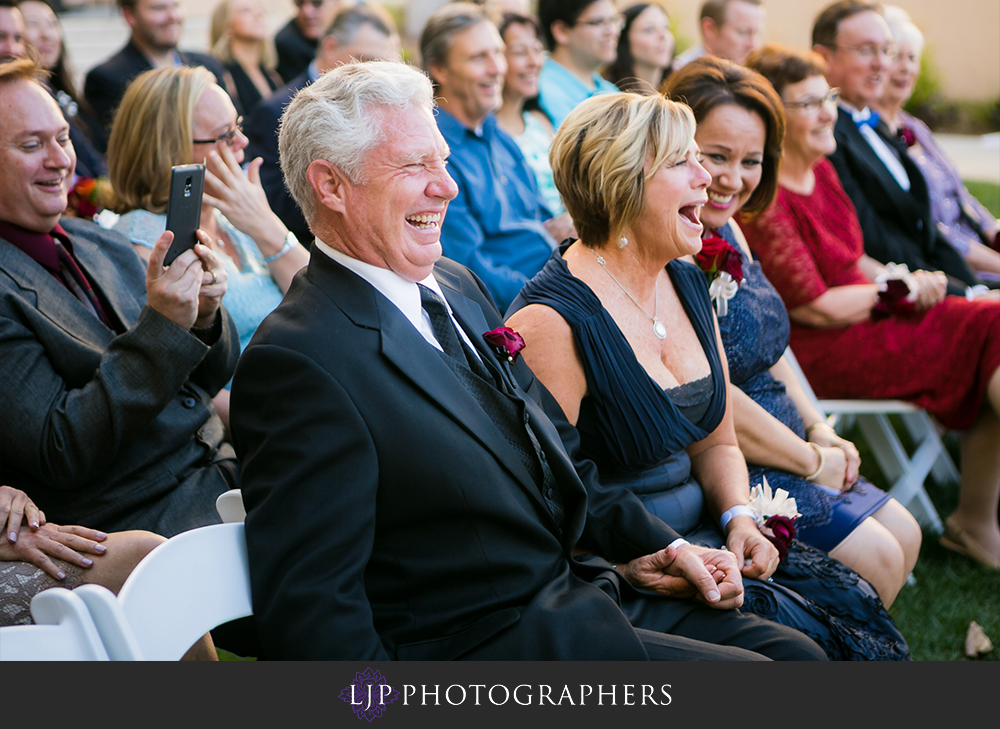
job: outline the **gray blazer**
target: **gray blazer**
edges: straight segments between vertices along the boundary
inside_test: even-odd
[[[217,341],[211,347],[145,305],[145,267],[125,238],[86,221],[63,217],[61,224],[72,239],[76,258],[127,331],[119,336],[108,329],[50,274],[19,249],[0,237],[0,482],[25,490],[53,522],[82,524],[105,530],[140,528],[166,534],[216,521],[214,497],[230,486],[235,472],[231,448],[223,442],[223,427],[210,401],[231,377],[239,354],[237,330],[223,309]]]

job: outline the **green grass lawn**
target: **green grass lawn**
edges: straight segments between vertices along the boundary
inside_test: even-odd
[[[988,570],[940,546],[936,536],[925,532],[920,557],[914,571],[915,584],[905,586],[889,611],[908,643],[914,660],[964,660],[964,642],[970,620],[979,623],[995,646],[994,651],[978,660],[1000,660],[1000,572]],[[938,486],[930,479],[925,487],[942,519],[953,511],[957,503],[958,485]],[[855,427],[849,435],[858,446],[863,458],[862,473],[882,489],[887,486],[859,431]],[[968,189],[996,216],[1000,216],[1000,186],[990,183],[968,182]],[[955,462],[959,464],[957,438],[949,436],[946,440]]]

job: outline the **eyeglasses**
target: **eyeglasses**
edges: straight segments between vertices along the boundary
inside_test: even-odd
[[[233,146],[237,135],[242,133],[242,128],[243,116],[237,118],[234,128],[227,131],[214,139],[193,139],[192,144],[214,144],[223,142],[229,146]]]
[[[888,44],[880,48],[871,42],[860,46],[833,46],[837,50],[842,50],[852,52],[866,60],[870,60],[879,55],[889,61],[893,61],[898,57],[899,49],[895,44]]]
[[[619,14],[614,16],[589,20],[585,21],[578,20],[575,24],[603,30],[608,29],[613,29],[618,31],[622,30],[625,24],[625,19],[624,15]]]
[[[826,95],[820,98],[806,99],[808,100],[793,102],[783,102],[787,109],[801,110],[813,115],[818,113],[823,104],[827,103],[836,105],[841,95],[841,90],[838,88],[831,88]]]

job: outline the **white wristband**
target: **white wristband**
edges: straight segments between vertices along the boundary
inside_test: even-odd
[[[667,547],[680,548],[678,547],[691,543],[683,538],[679,538],[671,542]]]
[[[725,531],[728,524],[732,519],[738,516],[749,516],[754,519],[754,514],[753,510],[750,506],[742,504],[738,504],[729,509],[722,514],[720,519],[722,530]]]

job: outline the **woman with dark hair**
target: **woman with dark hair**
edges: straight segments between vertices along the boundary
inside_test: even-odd
[[[703,56],[680,69],[662,87],[663,94],[690,104],[698,124],[695,137],[712,178],[701,220],[705,226],[706,248],[725,246],[739,262],[742,281],[725,289],[710,275],[716,296],[720,329],[730,365],[735,424],[740,447],[748,463],[752,482],[765,477],[773,487],[785,489],[795,498],[802,515],[796,523],[797,536],[857,571],[875,587],[886,606],[891,605],[917,560],[922,535],[913,517],[896,501],[857,475],[861,460],[853,444],[837,436],[811,404],[783,356],[789,337],[789,322],[781,301],[750,253],[732,217],[739,210],[748,219],[768,208],[775,196],[786,120],[780,100],[763,76],[715,56]]]
[[[513,302],[508,322],[525,340],[522,356],[580,433],[579,455],[596,463],[601,487],[623,500],[636,500],[696,546],[728,549],[736,558],[746,593],[741,610],[799,629],[820,644],[830,659],[906,659],[907,648],[871,585],[851,570],[801,542],[770,535],[781,546],[776,547],[760,529],[765,517],[781,511],[781,500],[751,499],[746,465],[737,445],[726,361],[703,273],[680,259],[701,249],[700,213],[711,178],[698,161],[694,119],[689,108],[656,94],[619,93],[589,98],[570,113],[558,131],[551,150],[555,180],[581,238],[565,242]],[[644,627],[644,617],[621,592],[623,608],[635,626]],[[614,563],[615,554],[596,555]],[[622,579],[635,578],[623,567]]]
[[[551,122],[538,105],[538,77],[545,59],[540,27],[535,17],[506,12],[497,28],[504,42],[507,71],[503,82],[502,105],[495,113],[498,125],[515,141],[535,175],[543,199],[553,217],[564,213],[565,209],[553,182],[549,151],[554,134]]]
[[[107,176],[107,167],[104,159],[92,144],[93,115],[88,113],[89,108],[76,91],[72,70],[67,58],[62,28],[57,16],[50,5],[42,0],[24,0],[17,4],[25,23],[26,39],[35,50],[39,64],[51,74],[44,82],[59,105],[66,119],[70,124],[70,135],[77,157],[76,176],[94,178]]]
[[[924,271],[910,272],[882,265],[865,256],[858,216],[827,157],[836,147],[833,131],[837,90],[828,88],[822,59],[817,54],[797,52],[772,44],[752,54],[747,64],[770,80],[788,114],[776,203],[757,218],[743,220],[748,242],[783,300],[791,321],[791,341],[795,354],[816,393],[827,398],[889,398],[906,400],[926,409],[946,427],[964,431],[962,447],[962,479],[958,508],[947,520],[943,545],[993,569],[1000,569],[1000,528],[997,517],[1000,494],[1000,354],[1000,302],[981,298],[972,301],[945,294],[943,274]]]
[[[655,92],[670,72],[675,46],[669,19],[664,8],[657,3],[636,3],[622,11],[624,25],[619,37],[616,60],[605,70],[604,77],[615,84],[619,89],[646,94]]]

